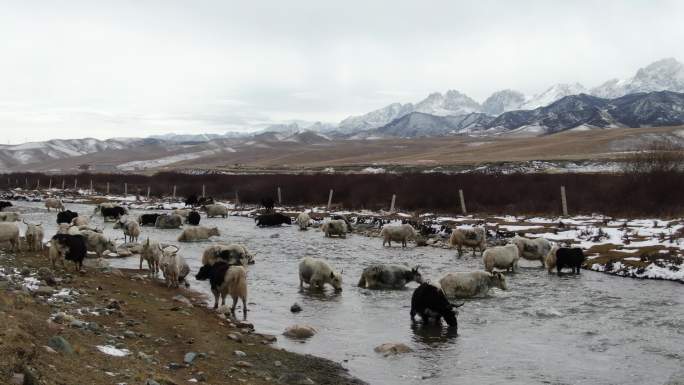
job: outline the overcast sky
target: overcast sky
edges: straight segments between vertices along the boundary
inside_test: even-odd
[[[337,122],[348,115],[365,113],[393,102],[416,102],[431,92],[457,89],[481,102],[494,91],[510,87],[531,95],[555,83],[577,81],[591,88],[611,78],[631,76],[637,69],[666,56],[684,60],[684,1],[559,1],[454,1],[347,0],[343,1],[225,1],[171,1],[23,0],[3,3],[0,12],[0,122],[2,144],[53,138],[144,136],[162,133],[217,133],[246,130],[268,123],[291,119]]]

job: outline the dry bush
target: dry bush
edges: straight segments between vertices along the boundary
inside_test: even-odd
[[[684,171],[684,147],[677,143],[661,141],[657,141],[645,145],[626,157],[623,163],[623,172],[628,175],[639,177],[651,174],[659,175],[667,173],[680,172]]]
[[[6,186],[8,177],[13,185],[17,181],[22,188],[26,177],[34,187],[38,178],[45,187],[49,178],[53,178],[53,186],[61,186],[62,177],[66,180],[66,185],[72,187],[74,178],[78,178],[81,188],[88,186],[92,178],[96,192],[104,193],[106,184],[110,181],[110,193],[123,194],[123,184],[128,183],[128,194],[134,194],[139,190],[143,196],[150,185],[152,197],[170,196],[175,184],[178,198],[202,192],[202,185],[206,185],[207,196],[232,200],[238,190],[241,203],[256,203],[267,197],[276,198],[277,186],[281,187],[284,205],[326,205],[329,189],[334,189],[333,203],[349,209],[389,209],[392,194],[397,194],[396,208],[403,210],[460,213],[458,190],[463,189],[468,211],[476,213],[557,215],[561,213],[560,186],[566,186],[569,211],[573,214],[601,213],[614,216],[676,216],[684,214],[684,200],[680,197],[684,188],[684,173],[677,171],[648,173],[652,177],[647,184],[630,174],[513,174],[509,175],[476,173],[451,175],[435,173],[386,174],[374,175],[357,174],[271,175],[225,175],[217,174],[195,175],[167,172],[150,176],[129,174],[88,174],[51,176],[21,173],[6,175],[0,181],[0,186]]]

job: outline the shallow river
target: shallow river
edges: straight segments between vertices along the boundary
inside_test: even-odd
[[[341,362],[356,376],[374,384],[664,384],[673,373],[681,373],[684,360],[684,285],[665,281],[643,281],[616,277],[585,271],[578,277],[549,275],[536,264],[523,265],[519,273],[508,276],[509,291],[492,290],[487,298],[470,300],[460,309],[458,335],[448,335],[447,329],[414,327],[409,320],[411,289],[399,291],[372,291],[355,287],[361,271],[368,264],[382,262],[420,264],[424,278],[436,281],[446,272],[481,270],[481,259],[469,257],[457,259],[454,251],[431,248],[383,248],[379,239],[353,235],[345,239],[326,239],[319,230],[299,231],[294,227],[260,229],[248,218],[203,219],[201,224],[219,227],[222,235],[212,241],[244,243],[256,256],[256,264],[249,267],[249,319],[259,331],[279,335],[286,326],[301,322],[314,327],[320,332],[304,344],[280,336],[278,343],[289,350],[317,355]],[[298,281],[298,260],[306,255],[326,258],[336,269],[343,269],[344,289],[341,294],[300,291]],[[195,281],[194,274],[199,267],[202,251],[211,242],[180,244],[182,254],[193,269],[191,287],[210,294],[208,283]],[[55,213],[49,214],[37,203],[15,203],[23,206],[28,220],[45,222],[47,234],[55,234]],[[373,347],[386,342],[403,342],[415,351],[401,356],[386,358],[374,352]],[[181,230],[160,230],[144,227],[142,240],[147,237],[173,243]],[[138,255],[127,259],[111,260],[112,266],[138,268]],[[73,204],[66,208],[91,214],[92,206]],[[120,231],[107,224],[105,234],[121,238]],[[302,313],[293,314],[288,310],[295,301],[303,307]],[[102,218],[96,218],[95,223],[102,227]]]

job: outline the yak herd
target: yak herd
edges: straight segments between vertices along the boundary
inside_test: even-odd
[[[410,281],[419,284],[412,294],[410,316],[413,321],[417,314],[424,323],[439,322],[443,318],[450,327],[457,328],[456,309],[464,304],[450,303],[450,299],[486,295],[491,288],[508,289],[505,272],[516,272],[519,259],[538,261],[551,272],[555,268],[559,276],[565,267],[578,275],[585,257],[581,249],[560,247],[542,238],[529,239],[516,235],[506,245],[487,247],[487,231],[482,227],[452,229],[444,226],[437,230],[425,225],[406,221],[399,225],[393,225],[375,217],[370,224],[379,227],[383,246],[396,242],[406,247],[408,242],[427,232],[448,231],[449,244],[462,256],[464,248],[471,248],[474,256],[479,251],[484,271],[449,272],[435,284],[423,278],[418,267],[390,264],[375,264],[364,268],[357,285],[362,288],[387,290],[404,288]],[[186,209],[177,209],[170,213],[144,213],[133,219],[126,208],[112,203],[98,204],[91,215],[83,215],[66,209],[62,201],[54,198],[45,199],[47,211],[57,210],[58,231],[49,240],[47,248],[43,247],[44,232],[41,223],[33,224],[26,222],[25,242],[29,251],[45,251],[54,268],[57,262],[72,261],[80,272],[88,251],[101,257],[105,251],[116,251],[116,245],[102,234],[102,230],[89,226],[93,215],[101,215],[105,221],[113,221],[113,229],[121,229],[125,242],[138,243],[142,227],[151,226],[161,229],[182,229],[178,242],[202,241],[220,235],[218,228],[200,226],[200,210],[205,212],[207,218],[227,217],[229,213],[226,207],[209,198],[194,196],[186,199]],[[254,256],[241,244],[215,244],[206,248],[202,256],[202,266],[194,277],[198,280],[208,280],[215,298],[214,308],[225,304],[226,295],[233,299],[231,310],[234,314],[238,299],[242,300],[243,318],[247,318],[247,266],[254,263]],[[155,276],[161,271],[168,287],[188,286],[187,277],[191,270],[175,245],[164,244],[148,238],[140,244],[140,270],[145,260],[150,275]],[[299,287],[306,285],[314,289],[322,289],[327,283],[336,291],[342,291],[342,271],[338,272],[322,259],[306,257],[299,262]],[[20,214],[1,210],[12,207],[12,202],[0,202],[0,242],[9,242],[12,252],[20,249],[19,227],[14,222],[19,221]],[[352,222],[344,215],[334,215],[320,223],[320,230],[327,237],[345,238],[352,230]],[[264,199],[265,212],[255,218],[256,227],[278,226],[294,222],[291,217],[273,210],[273,199]],[[300,230],[307,230],[314,222],[308,213],[302,212],[293,220]],[[362,223],[363,219],[359,218],[356,223]]]

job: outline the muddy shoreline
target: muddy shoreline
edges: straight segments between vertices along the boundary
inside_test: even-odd
[[[43,255],[21,253],[15,256],[4,253],[0,258],[0,320],[6,327],[0,339],[0,353],[5,357],[0,364],[0,379],[1,383],[48,384],[183,384],[189,382],[271,384],[340,384],[361,385],[366,383],[353,377],[339,364],[323,358],[289,352],[277,347],[277,339],[286,337],[260,334],[249,323],[233,320],[208,309],[204,298],[200,293],[190,290],[169,290],[161,282],[148,278],[139,271],[98,266],[97,260],[87,260],[86,273],[76,273],[70,265],[64,270],[59,267],[53,270]],[[70,351],[60,351],[60,345],[53,342],[62,339],[68,343]]]

